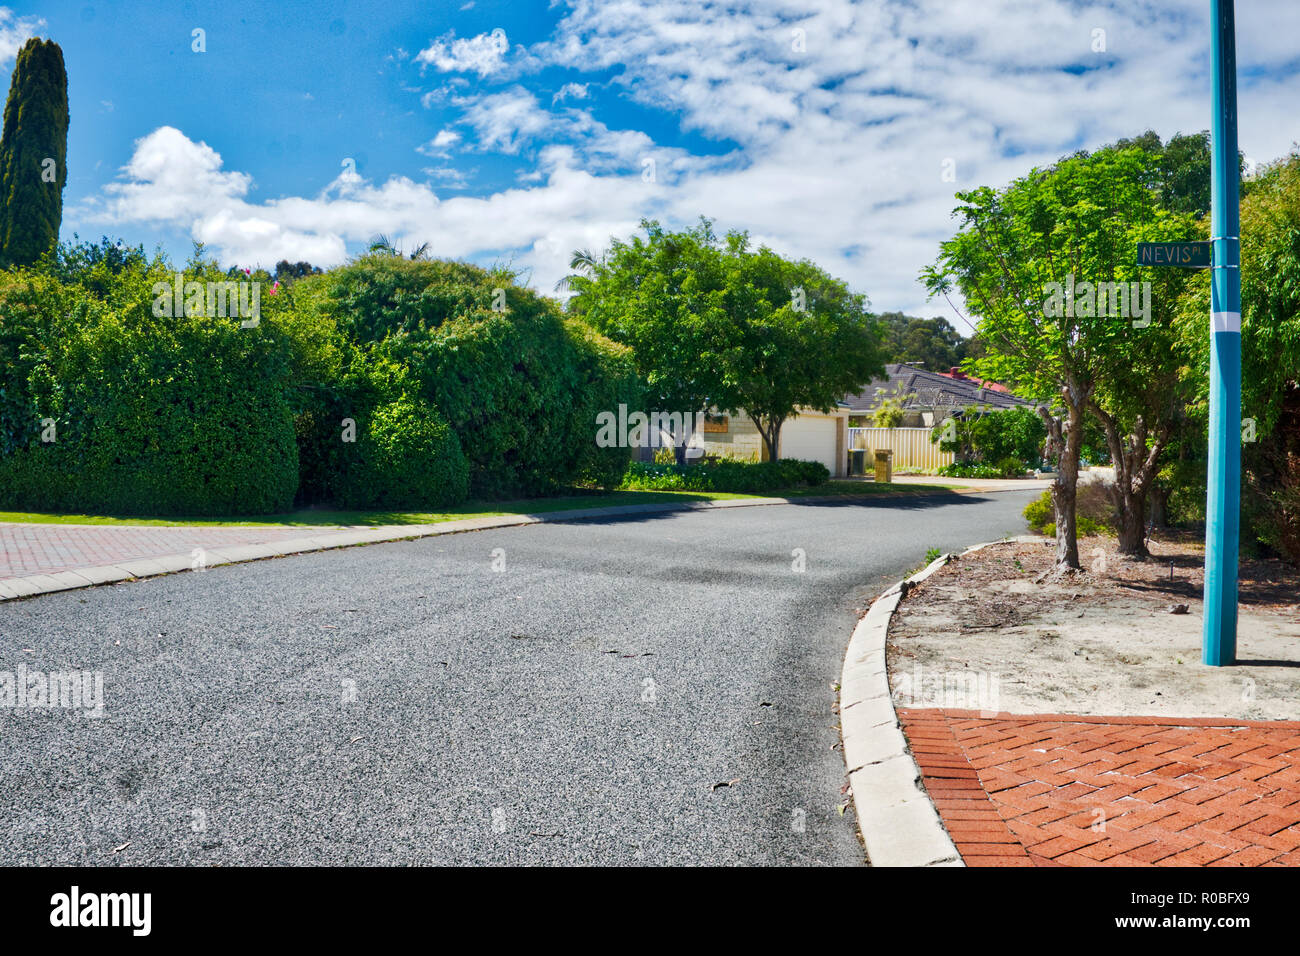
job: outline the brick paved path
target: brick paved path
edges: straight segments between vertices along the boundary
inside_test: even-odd
[[[1245,866],[1300,865],[1300,723],[1046,715],[980,718],[978,711],[899,709],[899,715],[926,787],[967,866],[1094,865]]]
[[[0,580],[10,578],[115,564],[122,561],[190,553],[196,548],[218,549],[223,546],[268,543],[294,538],[327,536],[337,529],[305,527],[257,527],[235,528],[199,527],[108,526],[0,523]]]

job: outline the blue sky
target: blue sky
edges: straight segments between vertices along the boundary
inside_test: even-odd
[[[708,214],[722,231],[740,227],[783,253],[812,258],[868,295],[875,309],[951,315],[945,302],[927,303],[916,276],[950,232],[954,190],[999,184],[1070,151],[1155,129],[1164,136],[1208,127],[1208,0],[910,0],[906,2],[630,0],[544,4],[454,0],[444,3],[201,3],[47,2],[0,6],[0,70],[7,74],[25,37],[43,35],[61,43],[69,71],[71,121],[63,238],[116,237],[184,259],[196,238],[227,265],[271,264],[282,258],[336,265],[382,232],[409,250],[426,241],[437,256],[515,263],[540,290],[550,293],[574,248],[603,249],[611,235],[627,236],[644,215],[680,226]],[[1242,0],[1238,4],[1242,149],[1256,162],[1283,156],[1300,136],[1300,4],[1292,0]]]

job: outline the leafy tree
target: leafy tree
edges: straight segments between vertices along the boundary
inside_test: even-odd
[[[69,120],[66,73],[61,48],[52,41],[31,38],[18,53],[0,135],[0,267],[32,264],[56,245],[62,216],[62,195],[67,179],[67,135]]]
[[[942,372],[959,365],[968,355],[968,342],[946,319],[939,317],[927,319],[908,316],[897,311],[878,316],[884,331],[883,351],[887,362],[918,365],[932,371]]]
[[[283,282],[303,278],[310,275],[321,274],[322,270],[305,261],[300,261],[296,263],[291,263],[286,260],[281,260],[275,264],[274,279]]]
[[[732,233],[727,240],[725,308],[734,327],[734,345],[723,353],[725,388],[735,406],[728,411],[744,410],[757,426],[771,461],[779,460],[779,438],[783,424],[803,407],[830,413],[842,397],[884,373],[879,344],[880,330],[865,310],[865,297],[850,292],[846,285],[810,262],[786,260],[764,246],[751,252],[745,233]]]
[[[697,226],[677,232],[666,231],[656,222],[642,221],[646,239],[616,240],[600,258],[585,250],[573,253],[572,272],[561,284],[575,293],[568,308],[607,336],[630,347],[653,410],[692,415],[713,406],[734,413],[743,409],[757,425],[771,460],[778,459],[780,427],[802,407],[831,411],[842,396],[882,373],[877,325],[865,311],[865,300],[810,262],[787,260],[765,247],[751,250],[745,233],[732,232],[723,244],[704,217]],[[683,425],[673,437],[677,462],[683,464],[690,433]]]
[[[1163,144],[1157,132],[1150,130],[1132,139],[1122,139],[1105,149],[1118,150],[1138,147],[1151,158],[1145,180],[1147,185],[1155,191],[1160,206],[1171,212],[1190,214],[1199,219],[1209,212],[1211,200],[1211,165],[1212,147],[1209,131],[1204,131],[1194,134],[1176,134]]]
[[[697,226],[672,233],[653,220],[640,222],[647,237],[634,236],[627,242],[615,239],[605,254],[597,258],[588,251],[575,252],[570,266],[574,271],[563,284],[575,293],[567,305],[570,312],[590,323],[598,332],[630,348],[651,410],[691,416],[712,406],[734,408],[735,391],[729,390],[722,370],[725,351],[735,347],[735,328],[728,310],[724,254],[710,221],[702,218]],[[673,441],[678,464],[683,464],[690,432],[674,423]]]
[[[1242,293],[1242,412],[1248,436],[1243,446],[1243,525],[1265,542],[1300,541],[1300,501],[1294,489],[1300,488],[1300,436],[1289,433],[1287,422],[1294,422],[1295,390],[1300,380],[1300,153],[1295,152],[1267,167],[1241,203]],[[1168,491],[1176,497],[1204,494],[1204,456],[1208,402],[1209,339],[1205,320],[1210,308],[1208,277],[1200,274],[1180,301],[1177,320],[1185,383],[1194,396],[1181,440],[1186,449],[1186,466],[1170,476]]]
[[[1079,569],[1075,514],[1076,486],[1086,418],[1100,413],[1113,453],[1122,451],[1119,435],[1137,435],[1118,501],[1137,513],[1138,537],[1121,537],[1121,550],[1142,554],[1141,511],[1168,428],[1162,423],[1153,439],[1149,420],[1140,420],[1130,390],[1151,388],[1151,371],[1146,367],[1121,381],[1115,373],[1127,361],[1150,364],[1162,356],[1149,330],[1161,324],[1153,303],[1147,326],[1098,305],[1093,295],[1098,284],[1139,279],[1132,252],[1137,238],[1155,232],[1168,240],[1189,225],[1159,208],[1153,188],[1152,155],[1137,147],[1072,156],[1046,170],[1035,170],[1000,192],[986,187],[958,194],[962,231],[942,245],[937,262],[922,273],[932,295],[958,288],[976,317],[989,354],[972,364],[978,375],[1010,383],[1043,401],[1037,410],[1047,430],[1047,455],[1058,462],[1052,493],[1055,514],[1057,570]]]

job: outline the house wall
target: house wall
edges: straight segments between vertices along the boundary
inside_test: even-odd
[[[705,454],[755,461],[766,460],[765,448],[758,429],[746,414],[732,416],[723,416],[726,420],[725,431],[712,430],[720,426],[711,423],[700,436]],[[800,429],[812,420],[833,420],[835,424],[834,432],[824,451],[824,457],[833,477],[843,477],[846,472],[847,460],[847,413],[826,414],[808,411],[786,422],[782,430],[782,440],[793,429]]]

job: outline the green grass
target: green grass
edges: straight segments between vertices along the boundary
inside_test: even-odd
[[[833,480],[819,487],[792,489],[763,496],[712,492],[639,491],[594,492],[582,491],[555,497],[492,502],[469,502],[455,509],[443,512],[356,511],[310,508],[282,514],[228,518],[61,514],[33,512],[0,512],[0,522],[81,525],[253,527],[266,526],[297,527],[375,526],[428,524],[475,517],[551,513],[560,511],[619,506],[771,497],[800,498],[831,496],[871,496],[894,493],[915,494],[944,492],[957,486],[896,484],[881,485],[865,482]]]

